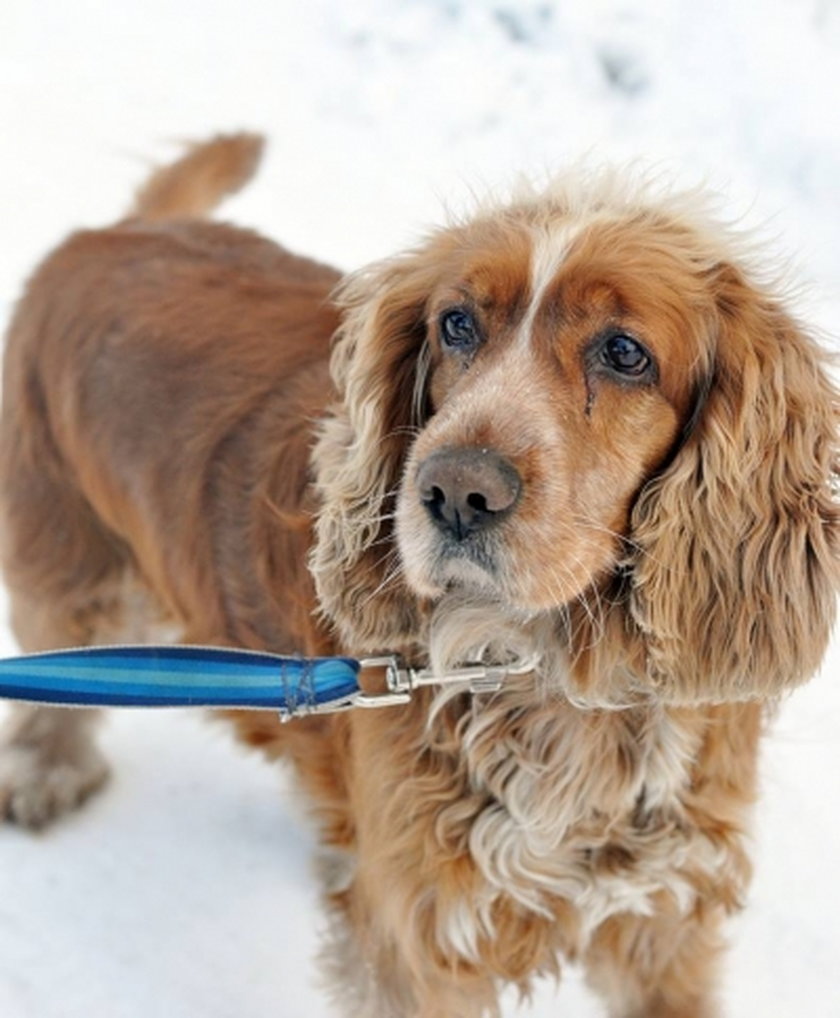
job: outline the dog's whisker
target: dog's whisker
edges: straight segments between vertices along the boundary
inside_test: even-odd
[[[630,549],[640,556],[648,558],[664,570],[673,570],[673,566],[664,562],[649,549],[642,545],[630,535],[601,524],[586,517],[578,516],[575,521],[584,528],[602,533],[614,538],[623,547]]]
[[[377,568],[383,565],[390,557],[396,557],[396,561],[391,565],[386,565],[384,571],[382,580],[362,601],[359,607],[365,609],[400,578],[402,573],[402,567],[395,548],[390,548],[376,563]]]

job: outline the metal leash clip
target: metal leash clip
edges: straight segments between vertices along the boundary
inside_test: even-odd
[[[416,689],[427,686],[466,685],[466,691],[475,694],[491,694],[499,691],[508,676],[524,674],[534,669],[534,661],[513,665],[492,665],[474,664],[452,669],[441,675],[430,669],[417,669],[406,666],[398,654],[360,659],[361,668],[384,668],[387,692],[370,694],[363,692],[354,697],[353,705],[365,708],[375,708],[407,703]]]
[[[285,683],[285,705],[278,711],[281,721],[286,722],[298,717],[346,712],[357,707],[368,709],[402,705],[410,702],[416,690],[422,687],[460,685],[472,694],[490,694],[500,691],[507,676],[523,674],[533,670],[536,664],[532,661],[508,665],[494,665],[474,664],[452,669],[441,675],[430,669],[418,669],[407,666],[399,655],[393,654],[353,660],[358,671],[369,669],[385,669],[385,690],[381,692],[367,692],[359,688],[341,691],[338,696],[316,697],[317,674],[296,668],[292,682]]]

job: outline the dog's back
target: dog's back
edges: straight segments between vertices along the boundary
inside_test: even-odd
[[[139,193],[131,216],[109,229],[78,232],[53,253],[35,273],[18,308],[7,341],[0,452],[4,571],[13,597],[13,628],[27,651],[69,644],[145,638],[161,620],[189,639],[294,647],[309,641],[297,625],[279,622],[273,598],[237,587],[237,576],[271,582],[277,569],[289,568],[291,589],[301,590],[307,535],[299,519],[306,493],[306,463],[310,438],[299,422],[318,416],[330,391],[326,361],[337,317],[327,298],[339,275],[331,269],[289,253],[250,231],[198,219],[249,179],[259,158],[262,140],[249,134],[215,138],[152,176]],[[264,533],[277,533],[267,562]],[[242,614],[228,602],[262,607]]]

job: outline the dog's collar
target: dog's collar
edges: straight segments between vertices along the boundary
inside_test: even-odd
[[[457,685],[472,693],[492,693],[500,689],[507,675],[526,673],[533,665],[498,666],[474,665],[452,669],[441,675],[429,670],[408,667],[398,655],[366,658],[298,658],[251,650],[212,647],[143,645],[80,647],[0,659],[0,698],[67,706],[201,707],[276,710],[284,722],[305,715],[331,713],[356,708],[375,708],[407,703],[419,687]],[[358,679],[364,669],[384,669],[385,690],[374,693],[364,691]]]

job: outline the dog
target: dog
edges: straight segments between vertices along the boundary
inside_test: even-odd
[[[259,162],[261,139],[242,133],[208,140],[152,175],[122,222],[73,235],[36,270],[14,314],[7,339],[0,444],[3,564],[16,636],[25,651],[89,644],[165,641],[258,648],[305,655],[392,653],[442,674],[464,662],[519,666],[495,693],[423,688],[403,707],[300,718],[283,727],[269,713],[228,712],[239,736],[271,757],[292,760],[321,835],[320,871],[330,923],[324,958],[345,1013],[356,1018],[470,1018],[499,1014],[499,990],[512,983],[527,995],[535,977],[579,962],[613,1018],[708,1018],[719,1013],[715,990],[724,917],[743,904],[751,870],[746,842],[763,720],[781,696],[817,671],[833,625],[840,572],[837,405],[826,356],[742,243],[709,215],[703,196],[668,192],[626,170],[579,172],[435,230],[415,248],[346,276],[242,229],[205,218],[222,197],[244,185]],[[0,767],[0,806],[9,820],[37,828],[76,806],[105,782],[107,766],[94,742],[96,712],[18,705],[6,727]]]

